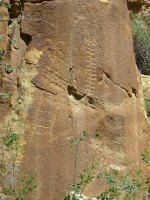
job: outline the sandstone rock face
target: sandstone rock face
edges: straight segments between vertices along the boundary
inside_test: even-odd
[[[7,37],[7,22],[0,22],[0,35],[1,33],[0,37],[2,40],[2,42],[0,42],[0,61],[3,56],[3,55],[7,54],[6,53],[7,49],[8,38]],[[0,81],[1,79],[0,88],[0,93],[3,93],[5,91],[12,90],[12,87],[10,90],[10,87],[9,82],[11,81],[9,78],[9,81],[5,81],[7,80],[7,73],[6,75],[4,67],[1,67],[0,70]],[[5,102],[3,99],[1,94],[0,97],[0,113],[1,113],[0,117],[1,121],[6,113],[7,114],[8,110],[9,112],[10,105],[10,101],[8,98]],[[1,13],[4,18],[8,18],[8,13],[7,8],[3,7],[2,9],[1,7]],[[5,108],[4,106],[5,103]]]
[[[140,154],[144,147],[143,143],[145,136],[145,120],[143,108],[140,98],[140,89],[137,69],[135,63],[131,30],[126,0],[89,0],[85,1],[81,0],[49,1],[24,1],[21,25],[21,32],[19,37],[18,30],[10,25],[14,37],[18,38],[17,43],[11,46],[10,58],[15,65],[19,62],[24,66],[24,71],[10,73],[6,75],[3,72],[1,79],[10,80],[12,88],[11,108],[8,113],[4,115],[2,123],[20,133],[23,138],[24,149],[23,156],[19,159],[22,166],[22,170],[37,175],[38,188],[29,197],[29,199],[40,200],[40,199],[49,200],[61,199],[68,189],[66,184],[73,182],[74,166],[74,160],[73,153],[70,149],[66,138],[70,136],[75,136],[85,130],[91,133],[97,133],[101,136],[96,139],[91,139],[81,147],[81,154],[85,157],[88,150],[90,158],[94,154],[97,158],[101,158],[101,162],[106,162],[110,165],[117,166],[122,169],[127,166],[129,162],[141,162]],[[93,183],[86,194],[86,196],[93,196],[98,195],[100,189],[98,184]],[[79,171],[84,165],[83,160],[77,170]],[[1,87],[8,85],[6,80]]]

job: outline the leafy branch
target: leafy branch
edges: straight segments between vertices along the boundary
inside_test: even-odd
[[[90,183],[95,179],[99,179],[101,180],[103,184],[107,185],[107,189],[101,192],[101,194],[92,200],[118,200],[116,199],[131,200],[135,199],[144,200],[149,200],[150,198],[150,177],[148,177],[148,175],[143,173],[139,168],[136,173],[136,169],[133,169],[133,171],[129,170],[129,172],[119,171],[115,168],[110,167],[110,168],[105,169],[105,168],[101,166],[100,170],[99,168],[99,164],[95,161],[93,156],[93,161],[89,163],[88,161],[87,164],[84,169],[82,173],[79,174],[79,181],[77,183],[75,178],[73,184],[68,184],[69,187],[71,192],[67,193],[66,196],[64,196],[63,200],[89,200],[93,198],[89,198],[88,198],[83,195],[83,192],[86,186]],[[76,161],[79,156],[79,152],[78,151],[82,141],[83,141],[88,137],[90,137],[87,132],[84,132],[75,138],[73,137],[68,138],[70,143],[70,147],[75,149],[75,154],[74,152],[75,159],[75,163],[78,161]],[[149,164],[150,160],[149,158],[150,156],[150,152],[149,150],[145,150],[145,151],[142,155],[142,160]],[[95,134],[91,137],[97,137],[100,135],[96,134]],[[75,176],[76,174],[76,167],[75,169]],[[74,166],[77,167],[77,165]]]

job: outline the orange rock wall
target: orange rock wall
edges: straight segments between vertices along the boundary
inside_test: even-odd
[[[81,147],[81,153],[85,158],[87,150],[90,156],[94,155],[110,165],[117,166],[123,168],[132,162],[141,162],[140,154],[143,150],[144,146],[145,132],[145,120],[143,108],[140,98],[140,86],[139,77],[134,58],[132,36],[129,17],[126,0],[75,0],[44,1],[43,2],[31,0],[30,2],[25,1],[23,5],[23,18],[21,21],[21,32],[10,24],[13,36],[18,38],[18,43],[11,46],[10,59],[13,63],[21,62],[24,67],[24,71],[14,72],[6,74],[4,69],[1,76],[2,80],[10,79],[9,88],[13,85],[12,94],[9,111],[1,116],[1,123],[14,129],[22,135],[24,147],[23,156],[20,160],[21,170],[37,175],[38,188],[29,197],[29,199],[40,200],[40,199],[51,200],[62,199],[63,195],[68,191],[67,184],[73,181],[74,167],[74,162],[73,153],[70,149],[66,138],[70,136],[75,136],[85,130],[91,133],[97,133],[101,136],[96,139],[91,139]],[[99,190],[99,185],[95,185],[90,188],[88,192],[89,196],[97,195]],[[1,88],[4,89],[8,82],[2,81]],[[84,165],[83,159],[78,169]]]

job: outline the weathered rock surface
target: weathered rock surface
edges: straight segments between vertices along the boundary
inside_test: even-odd
[[[0,43],[0,61],[2,57],[8,53],[6,53],[7,51],[7,45],[8,41],[7,34],[7,24],[9,23],[5,22],[0,22],[0,39],[2,39],[2,41]],[[2,94],[5,90],[5,92],[8,91],[8,87],[10,92],[12,90],[12,86],[10,89],[9,81],[10,82],[10,77],[8,82],[7,80],[6,82],[7,76],[7,74],[6,76],[5,71],[4,67],[1,67],[0,70],[0,93]],[[9,99],[5,100],[1,97],[3,96],[1,94],[0,97],[0,120],[2,120],[9,110],[10,106],[10,101]],[[8,18],[8,12],[6,7],[2,7],[4,8],[1,8],[1,14],[4,18]]]
[[[75,136],[85,130],[91,133],[97,133],[101,136],[96,139],[90,139],[81,149],[81,154],[85,157],[88,150],[90,158],[94,154],[109,165],[117,166],[123,168],[132,162],[141,162],[140,154],[143,150],[144,146],[145,132],[145,120],[143,108],[140,97],[140,91],[138,75],[134,57],[131,29],[126,0],[102,0],[98,1],[90,0],[85,1],[81,0],[75,1],[68,0],[64,1],[25,1],[23,6],[24,12],[24,19],[21,23],[21,34],[18,40],[19,44],[11,47],[11,58],[15,64],[19,59],[24,66],[24,72],[14,72],[6,75],[14,89],[11,100],[11,107],[8,114],[4,116],[2,123],[22,134],[26,143],[24,150],[22,161],[22,170],[37,175],[38,188],[32,194],[29,199],[40,200],[38,199],[51,200],[61,199],[66,192],[68,183],[73,182],[74,166],[74,162],[73,153],[70,149],[66,138],[70,136]],[[88,196],[96,196],[99,192],[99,185],[94,182],[86,194]],[[84,164],[83,159],[81,164],[78,168],[78,172]],[[18,36],[18,32],[14,30],[14,38]],[[1,88],[6,86],[8,82],[3,82]],[[1,79],[5,78],[4,72]]]

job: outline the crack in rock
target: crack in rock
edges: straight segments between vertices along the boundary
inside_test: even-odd
[[[31,81],[34,86],[38,89],[44,91],[53,95],[57,95],[58,93],[55,91],[50,91],[46,89],[35,84],[34,81]]]
[[[113,80],[112,79],[110,75],[108,73],[101,69],[102,71],[110,81],[120,88],[126,92],[129,97],[133,96],[132,95],[130,91],[126,88],[124,87],[126,86],[120,85]],[[132,87],[132,93],[136,94],[134,95],[137,96],[137,90],[136,89]]]
[[[74,97],[74,99],[79,101],[80,100],[84,98],[85,94],[82,94],[78,92],[76,88],[73,87],[75,86],[68,85],[68,89],[67,87],[68,91],[68,93],[69,95]]]

